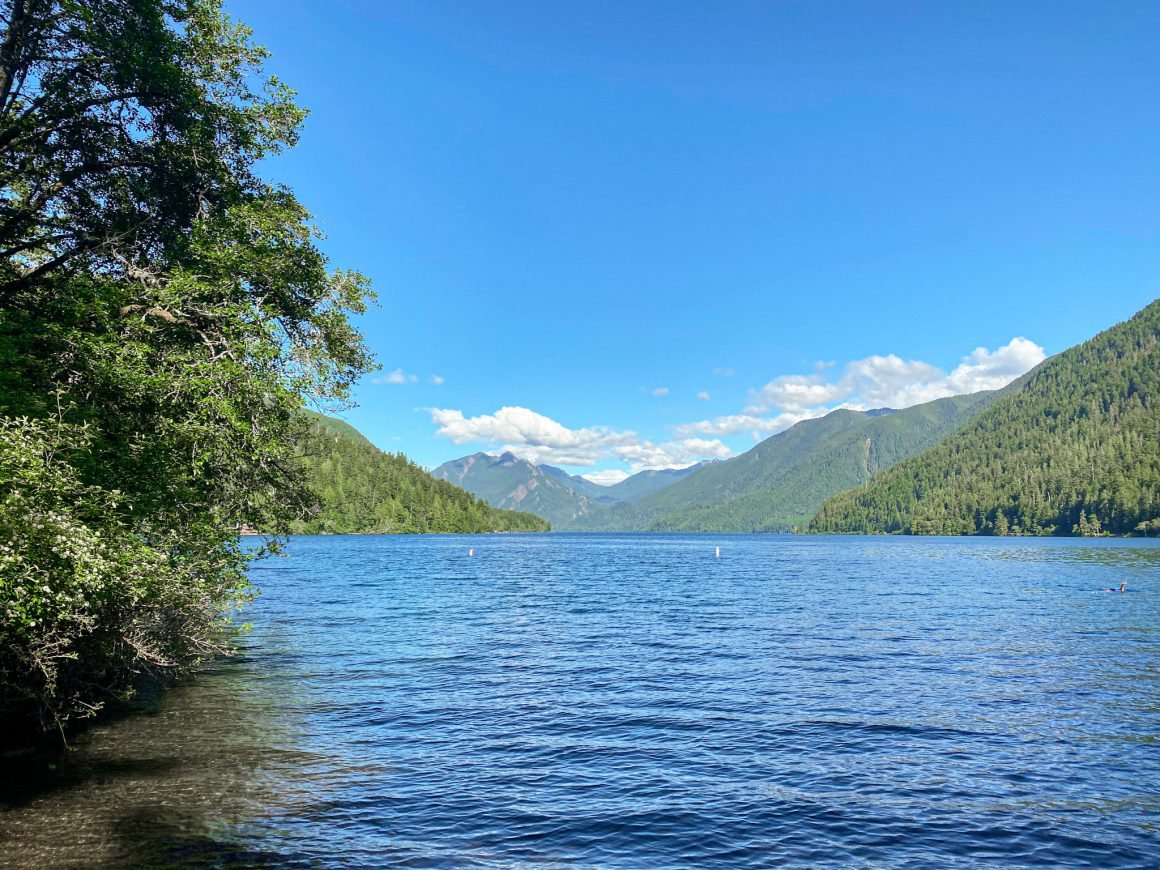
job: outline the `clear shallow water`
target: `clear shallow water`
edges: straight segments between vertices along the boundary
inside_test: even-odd
[[[297,538],[287,558],[265,561],[253,573],[264,594],[247,616],[256,624],[242,655],[165,695],[146,711],[92,728],[53,776],[7,783],[0,800],[0,866],[150,865],[307,867],[581,865],[608,866],[1158,866],[1160,850],[1160,548],[1148,541],[553,535],[549,536]],[[1126,578],[1128,594],[1099,593]]]

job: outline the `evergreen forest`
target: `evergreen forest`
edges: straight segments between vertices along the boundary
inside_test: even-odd
[[[865,412],[840,409],[819,418],[802,421],[760,443],[744,454],[729,460],[707,464],[685,478],[634,503],[600,507],[563,528],[625,532],[630,530],[739,533],[804,530],[822,502],[832,495],[869,481],[873,474],[931,446],[965,425],[974,415],[994,402],[1003,391],[990,391],[941,399],[898,411],[883,409]]]
[[[1159,299],[1128,320],[1042,363],[1023,384],[942,443],[879,474],[867,486],[829,498],[820,508],[810,527],[816,532],[969,535],[1114,535],[1151,534],[1160,531],[1160,324]]]
[[[548,522],[531,513],[502,510],[448,482],[434,478],[403,455],[382,452],[356,430],[339,420],[308,412],[311,425],[299,441],[302,460],[306,468],[310,490],[317,496],[317,513],[291,523],[295,533],[459,533],[548,531]]]

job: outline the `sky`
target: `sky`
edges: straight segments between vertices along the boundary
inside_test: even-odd
[[[635,471],[734,455],[800,420],[838,408],[900,407],[1004,384],[1041,361],[1129,317],[1160,293],[1160,2],[725,2],[346,0],[224,0],[272,53],[266,69],[294,88],[310,114],[297,147],[269,162],[265,175],[292,187],[326,236],[321,246],[334,265],[370,276],[380,303],[358,322],[383,368],[360,381],[344,417],[379,446],[429,467],[471,452],[506,450],[608,483]]]

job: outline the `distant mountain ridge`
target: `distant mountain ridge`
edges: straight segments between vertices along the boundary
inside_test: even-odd
[[[432,476],[460,486],[496,507],[530,512],[549,520],[553,525],[573,523],[602,507],[640,499],[674,484],[707,464],[702,462],[687,468],[641,471],[611,486],[603,486],[549,465],[535,465],[508,452],[495,456],[480,452],[444,463],[431,471]]]
[[[803,421],[759,443],[745,454],[707,466],[667,488],[630,503],[605,506],[554,526],[561,530],[767,532],[805,528],[824,499],[867,482],[876,473],[937,443],[958,429],[1000,397],[1002,390],[946,398],[900,410],[881,408],[868,411],[836,410],[822,417]]]
[[[684,468],[649,470],[641,471],[610,487],[618,496],[621,502],[632,503],[653,493],[661,491],[690,476],[703,468],[712,464],[717,460],[706,460]]]
[[[615,495],[611,494],[608,487],[594,483],[578,475],[572,475],[562,469],[544,464],[536,466],[547,474],[557,479],[579,494],[586,496],[598,504],[610,504],[618,501]]]
[[[563,473],[556,469],[551,472],[506,452],[497,457],[481,452],[444,463],[431,471],[432,476],[452,483],[485,500],[494,507],[530,512],[553,523],[572,520],[591,511],[596,505],[592,499],[576,490],[559,476]]]

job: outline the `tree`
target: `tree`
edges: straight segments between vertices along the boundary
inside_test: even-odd
[[[312,505],[294,445],[306,424],[298,412],[305,402],[341,406],[352,382],[374,365],[349,315],[363,312],[371,291],[362,275],[330,270],[305,210],[289,191],[258,176],[257,162],[293,144],[304,115],[285,86],[260,74],[265,51],[251,43],[249,30],[225,17],[217,0],[0,0],[0,251],[0,447],[0,524],[12,542],[0,560],[0,717],[32,714],[46,727],[87,712],[123,689],[133,670],[182,669],[228,645],[222,618],[249,594],[235,528],[285,529]]]
[[[997,511],[994,526],[994,534],[1000,536],[1005,536],[1009,534],[1009,524],[1005,512],[1002,510]]]
[[[1072,530],[1075,535],[1084,537],[1093,536],[1099,536],[1102,530],[1100,521],[1098,515],[1094,513],[1089,514],[1086,510],[1081,510],[1078,522],[1074,525]]]

